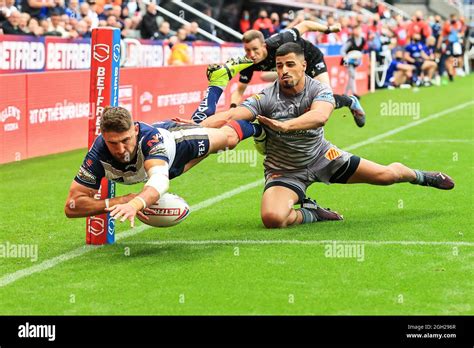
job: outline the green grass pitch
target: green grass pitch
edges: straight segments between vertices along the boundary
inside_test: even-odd
[[[117,244],[101,247],[85,248],[85,219],[66,219],[63,209],[69,186],[85,154],[86,149],[3,165],[0,169],[0,190],[3,201],[0,220],[0,243],[38,245],[38,258],[36,262],[23,258],[0,258],[0,315],[182,315],[186,314],[221,315],[261,314],[268,315],[474,315],[473,159],[473,75],[446,86],[407,90],[386,90],[364,96],[362,102],[368,115],[366,127],[358,129],[347,111],[336,110],[326,127],[326,137],[341,148],[353,148],[352,153],[385,164],[398,161],[414,168],[445,171],[455,179],[457,185],[453,191],[443,191],[406,184],[384,187],[364,185],[312,185],[307,193],[320,203],[343,214],[345,221],[314,224],[279,230],[264,230],[259,214],[262,183],[194,212],[180,225],[167,229],[146,229],[138,222],[133,235],[128,224],[117,224]],[[254,167],[247,163],[220,163],[215,154],[181,177],[172,181],[170,191],[184,197],[191,206],[263,178],[262,157]],[[337,246],[359,247],[364,252],[357,257],[331,257],[328,253],[334,240]],[[393,116],[399,103],[412,103],[411,115]],[[117,185],[118,195],[138,190],[140,186],[130,187]],[[421,123],[378,138],[373,137],[418,121]],[[239,145],[238,150],[253,150],[250,140]],[[430,115],[443,114],[424,122]]]

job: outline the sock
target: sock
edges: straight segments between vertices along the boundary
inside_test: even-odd
[[[423,184],[425,179],[423,173],[419,170],[413,169],[416,175],[416,179],[410,183],[415,184],[421,185]]]
[[[334,98],[336,103],[335,108],[338,109],[344,107],[348,107],[350,108],[352,104],[352,99],[350,98],[346,95],[340,95],[334,94]]]
[[[199,123],[203,121],[208,117],[215,113],[217,104],[219,99],[223,92],[222,88],[218,86],[209,86],[206,91],[204,98],[201,102],[197,109],[193,114],[192,119],[194,122]]]
[[[236,132],[240,140],[241,141],[252,136],[258,136],[262,133],[262,129],[261,125],[252,123],[248,121],[242,120],[232,120],[227,123],[227,126],[229,126],[233,128]]]
[[[313,214],[310,209],[304,208],[299,208],[301,209],[297,209],[297,211],[301,211],[303,219],[302,222],[302,224],[313,223],[317,221],[317,220]]]

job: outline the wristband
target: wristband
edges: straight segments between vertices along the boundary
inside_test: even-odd
[[[138,196],[134,197],[129,203],[131,205],[138,211],[143,209],[146,208],[146,203],[144,199]]]
[[[326,31],[323,33],[328,34],[330,34],[332,32],[330,28],[330,26],[328,26]]]
[[[108,208],[109,208],[110,199],[106,198],[108,199],[105,199],[105,207]]]

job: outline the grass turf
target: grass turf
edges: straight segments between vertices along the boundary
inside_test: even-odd
[[[110,314],[298,314],[336,315],[341,314],[474,314],[474,292],[473,275],[474,249],[473,245],[427,244],[380,244],[385,241],[473,242],[473,105],[464,108],[353,150],[356,155],[384,164],[399,161],[415,168],[445,171],[456,180],[456,189],[447,192],[404,184],[387,187],[363,185],[332,185],[314,184],[307,192],[321,203],[344,214],[345,221],[307,225],[279,230],[263,229],[259,214],[262,187],[254,188],[191,214],[185,222],[171,229],[151,229],[27,277],[0,288],[0,314]],[[0,169],[0,190],[4,203],[0,219],[0,243],[39,245],[39,259],[35,262],[20,258],[1,258],[0,277],[42,262],[82,246],[85,238],[85,219],[65,219],[63,208],[69,185],[85,154],[85,149],[3,165]],[[473,75],[446,86],[411,90],[384,90],[364,97],[362,101],[368,115],[366,128],[357,129],[347,111],[337,110],[326,127],[326,138],[343,148],[414,121],[416,116],[381,116],[381,110],[389,103],[411,102],[420,107],[420,119],[470,101],[473,95]],[[171,183],[171,191],[182,196],[192,205],[262,178],[261,158],[255,168],[247,164],[219,163],[215,155]],[[338,241],[371,241],[358,244],[364,247],[364,259],[328,257],[325,253],[332,243],[314,243],[325,240]],[[314,241],[309,244],[243,244],[241,240]],[[222,244],[172,244],[193,241],[230,241]],[[139,188],[117,185],[118,194],[126,194]],[[239,150],[252,149],[251,141],[239,145]],[[117,235],[130,228],[125,224],[118,224]]]

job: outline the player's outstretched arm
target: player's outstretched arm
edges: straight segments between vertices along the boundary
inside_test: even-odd
[[[341,29],[341,24],[339,23],[330,26],[313,21],[305,20],[295,26],[294,28],[296,28],[301,35],[305,33],[306,32],[312,31],[316,31],[320,32],[327,33],[339,32]]]
[[[91,216],[106,213],[105,209],[107,204],[105,200],[100,200],[93,198],[98,194],[98,190],[92,189],[73,181],[71,185],[65,208],[65,215],[69,218],[75,218]],[[133,199],[137,195],[132,193],[127,195],[116,197],[109,199],[108,204],[109,206],[126,203]]]
[[[166,161],[158,159],[149,159],[144,162],[144,168],[148,176],[148,180],[141,192],[128,202],[124,204],[118,204],[105,209],[113,218],[123,222],[126,220],[130,220],[131,227],[134,227],[134,220],[137,214],[140,214],[143,218],[144,216],[141,211],[156,202],[169,188],[169,169],[168,164]]]
[[[247,107],[240,107],[232,108],[226,111],[217,113],[203,121],[200,125],[209,128],[220,128],[227,124],[230,120],[242,120],[253,121],[254,117],[252,113]]]
[[[248,85],[248,84],[240,82],[239,82],[236,90],[232,93],[231,98],[231,106],[232,104],[239,105],[242,100],[242,98]]]

